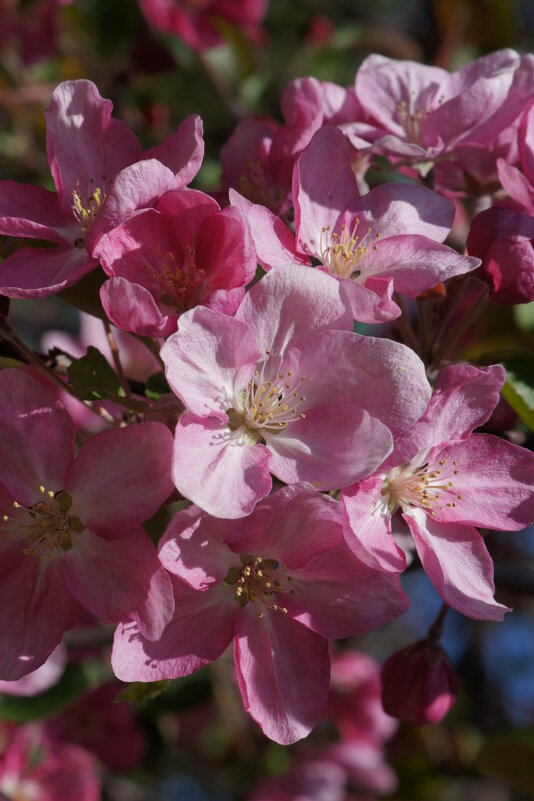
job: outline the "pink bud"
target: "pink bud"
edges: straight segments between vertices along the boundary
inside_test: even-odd
[[[424,640],[413,644],[395,653],[387,660],[382,669],[382,699],[384,710],[389,714],[402,720],[406,720],[418,725],[435,724],[442,720],[455,701],[457,685],[453,668],[446,654],[438,644]]]

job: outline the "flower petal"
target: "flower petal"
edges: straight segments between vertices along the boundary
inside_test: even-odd
[[[201,418],[191,414],[183,414],[176,427],[173,463],[173,475],[176,486],[183,495],[209,513],[217,517],[234,519],[250,514],[257,502],[269,493],[272,483],[269,471],[270,451],[261,444],[250,445],[243,442],[243,434],[238,431],[231,432],[226,425],[216,418]]]
[[[0,265],[0,294],[15,298],[40,298],[55,294],[79,281],[84,275],[98,267],[98,262],[87,254],[85,248],[59,246],[49,249],[24,247],[19,249]]]
[[[493,564],[481,536],[474,527],[435,521],[420,509],[413,509],[403,515],[413,535],[418,553],[424,569],[439,595],[453,608],[470,618],[502,621],[504,615],[509,609],[494,600]]]
[[[330,664],[327,641],[281,612],[266,613],[261,620],[252,604],[247,604],[236,617],[236,636],[234,642],[234,652],[238,682],[245,708],[270,739],[282,744],[290,744],[306,736],[319,720],[327,699],[330,673]]]
[[[172,578],[175,606],[175,614],[157,642],[151,642],[142,636],[136,623],[123,623],[118,626],[115,634],[112,658],[112,665],[116,676],[123,681],[156,681],[169,678],[177,678],[191,674],[217,658],[224,652],[232,639],[235,615],[238,609],[228,588],[222,585],[204,592],[191,589],[188,585],[176,578]]]
[[[383,479],[379,477],[367,479],[343,490],[341,497],[345,509],[344,530],[345,539],[352,552],[369,566],[381,570],[399,572],[406,568],[406,559],[404,554],[396,544],[391,531],[391,517],[381,494]]]
[[[170,471],[172,448],[172,435],[165,425],[157,422],[147,422],[135,426],[105,431],[86,440],[81,447],[65,485],[74,500],[70,511],[80,518],[86,527],[98,532],[103,531],[121,536],[128,534],[130,526],[137,526],[152,516],[173,489]]]
[[[59,401],[39,382],[21,370],[14,369],[0,371],[0,479],[18,502],[24,505],[36,503],[40,496],[40,486],[44,486],[46,490],[55,492],[64,489],[66,476],[73,460],[74,450],[74,428],[70,417]]]
[[[150,640],[157,640],[172,617],[174,606],[172,589],[169,577],[159,561],[155,547],[148,536],[141,528],[118,540],[108,540],[87,530],[76,536],[72,548],[61,561],[61,574],[69,591],[87,609],[106,623],[115,623],[134,617],[142,634]]]

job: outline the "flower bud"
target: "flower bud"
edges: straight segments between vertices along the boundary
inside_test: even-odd
[[[402,720],[406,720],[418,725],[435,724],[442,720],[454,703],[456,694],[456,678],[451,664],[446,654],[439,645],[428,640],[424,640],[415,643],[395,653],[387,660],[382,669],[382,699],[384,710],[389,714]]]

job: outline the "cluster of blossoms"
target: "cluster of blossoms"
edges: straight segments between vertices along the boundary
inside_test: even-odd
[[[39,241],[19,248],[0,265],[0,294],[10,298],[40,298],[74,289],[90,271],[100,276],[98,313],[104,321],[121,390],[110,407],[85,394],[85,406],[102,415],[107,429],[95,434],[77,428],[60,397],[79,394],[74,360],[65,375],[61,360],[31,355],[4,319],[1,330],[21,362],[0,372],[0,638],[0,679],[14,682],[43,666],[68,630],[90,619],[115,624],[112,669],[123,682],[182,678],[218,658],[233,643],[237,680],[245,708],[269,738],[286,745],[307,735],[320,718],[330,696],[330,642],[375,629],[406,612],[409,602],[399,579],[415,553],[445,605],[473,619],[501,620],[508,609],[494,599],[493,564],[479,529],[518,530],[534,521],[534,454],[502,437],[474,431],[487,422],[500,399],[504,368],[445,362],[448,326],[464,324],[459,288],[468,285],[503,302],[534,299],[532,152],[534,58],[503,50],[454,72],[373,56],[365,60],[351,89],[305,77],[290,84],[282,99],[283,123],[245,119],[222,150],[222,203],[189,186],[203,163],[201,118],[190,116],[161,145],[142,152],[136,138],[87,79],[57,86],[46,114],[48,159],[57,192],[7,181],[0,182],[0,234]],[[384,670],[386,711],[419,722],[436,722],[454,699],[454,679],[435,630]],[[164,369],[168,392],[155,401],[124,368],[109,323],[149,344],[155,372]],[[474,218],[465,253],[446,245],[461,198],[481,195],[500,179],[496,205]],[[420,341],[395,342],[392,321],[412,335],[405,298],[418,298],[422,320]],[[182,501],[156,546],[142,526],[163,506]],[[376,156],[388,161],[398,180],[369,189],[365,175]],[[340,746],[330,758],[344,775],[356,768]],[[169,3],[144,1],[146,13],[170,14]],[[355,333],[355,323],[374,326],[381,336]],[[186,24],[176,10],[173,24]]]

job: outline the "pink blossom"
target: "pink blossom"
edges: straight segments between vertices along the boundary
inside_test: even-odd
[[[94,758],[82,748],[66,743],[49,743],[38,727],[33,726],[9,727],[4,724],[2,733],[3,751],[0,755],[0,797],[10,799],[28,799],[38,801],[100,801],[101,791]]]
[[[446,654],[438,643],[424,640],[409,646],[395,653],[387,660],[382,669],[383,699],[384,707],[389,714],[401,719],[420,725],[438,723],[443,719],[455,702],[457,687],[456,679],[453,668]]]
[[[12,297],[41,297],[57,292],[74,283],[97,266],[99,239],[138,209],[152,206],[156,199],[167,190],[184,186],[197,172],[203,157],[202,124],[196,115],[189,117],[159,147],[150,149],[143,154],[136,138],[125,123],[111,117],[112,102],[102,98],[93,82],[81,80],[61,83],[53,93],[50,106],[46,113],[48,159],[58,194],[36,186],[28,186],[10,181],[0,182],[0,233],[13,237],[35,238],[53,243],[53,248],[20,248],[0,266],[0,293]]]
[[[255,41],[261,39],[260,23],[266,12],[268,0],[139,0],[140,8],[150,25],[169,33],[173,33],[195,50],[201,50],[221,44],[225,24],[237,27]]]
[[[293,177],[293,200],[295,211],[295,238],[283,222],[265,208],[253,205],[235,193],[230,193],[231,203],[247,215],[260,264],[267,270],[278,264],[291,263],[297,267],[310,264],[310,256],[319,260],[321,269],[340,282],[350,299],[354,318],[363,322],[379,322],[397,317],[401,311],[391,297],[394,290],[413,297],[447,279],[473,270],[479,265],[479,260],[461,256],[441,243],[450,231],[454,212],[452,204],[429,190],[407,183],[385,184],[360,197],[355,176],[351,166],[350,147],[342,133],[332,126],[326,126],[315,134],[310,144],[297,161]]]
[[[453,152],[457,146],[471,144],[482,146],[489,144],[523,112],[532,95],[534,60],[532,56],[521,56],[513,50],[505,49],[482,57],[453,73],[434,67],[407,61],[397,61],[378,55],[370,55],[358,70],[355,81],[356,96],[365,112],[367,121],[376,127],[374,135],[355,123],[350,132],[350,137],[357,137],[358,146],[363,135],[375,149],[421,161],[431,160],[441,155]]]
[[[244,296],[246,284],[252,280],[256,271],[256,260],[253,247],[249,243],[244,221],[237,209],[229,208],[221,211],[216,201],[200,191],[185,189],[167,192],[156,204],[155,209],[140,212],[111,231],[101,252],[102,267],[111,278],[101,289],[102,303],[110,319],[121,328],[142,335],[161,337],[176,331],[178,318],[183,312],[201,304],[227,314],[233,314]]]
[[[134,616],[146,636],[157,639],[174,611],[170,582],[141,523],[151,517],[171,491],[169,469],[172,441],[169,431],[161,424],[151,423],[103,432],[85,441],[74,460],[74,427],[65,409],[43,386],[22,371],[11,369],[0,372],[0,428],[0,527],[3,532],[1,571],[2,612],[0,619],[3,647],[0,657],[0,676],[12,681],[38,668],[58,644],[64,632],[82,620],[84,608],[108,624]]]
[[[353,91],[329,82],[307,77],[296,79],[286,86],[282,94],[281,107],[284,121],[281,125],[270,119],[246,119],[240,122],[221,152],[222,176],[221,180],[223,189],[235,189],[250,201],[265,206],[276,214],[285,213],[291,204],[291,187],[293,167],[298,157],[310,142],[315,132],[323,125],[338,125],[359,117],[359,106]]]
[[[320,272],[279,266],[250,289],[233,318],[201,306],[181,316],[179,331],[167,340],[161,351],[169,384],[187,408],[176,426],[173,466],[175,485],[184,496],[217,517],[235,518],[247,515],[271,489],[270,471],[286,484],[306,480],[323,489],[336,489],[372,473],[391,450],[391,431],[404,432],[425,408],[430,393],[422,363],[412,351],[388,340],[362,337],[352,333],[352,313],[342,287]]]
[[[29,4],[23,4],[16,0],[0,4],[0,47],[12,48],[15,43],[17,52],[24,64],[29,65],[39,62],[53,55],[57,45],[59,22],[58,18],[62,7],[70,4],[73,0],[35,0]]]
[[[149,681],[188,675],[221,655],[233,639],[238,682],[246,709],[271,739],[287,744],[307,735],[318,720],[327,699],[330,670],[328,640],[348,636],[377,627],[406,610],[406,600],[397,576],[367,568],[344,544],[341,505],[304,483],[284,488],[264,499],[247,520],[229,521],[212,518],[194,506],[175,515],[159,546],[160,560],[173,577],[176,615],[157,642],[151,642],[141,635],[137,623],[119,625],[116,633],[112,662],[117,677],[127,681]]]
[[[443,369],[437,379],[435,391],[425,414],[406,434],[396,440],[393,452],[375,475],[344,491],[343,500],[346,511],[346,539],[353,551],[370,565],[389,571],[403,570],[406,565],[405,555],[392,538],[392,515],[399,511],[409,528],[424,569],[441,597],[449,606],[474,619],[502,620],[507,608],[494,600],[493,565],[483,540],[475,526],[499,530],[519,530],[534,521],[534,454],[493,435],[472,434],[473,429],[486,422],[497,403],[505,372],[498,364],[481,370],[469,365],[455,365]]]

